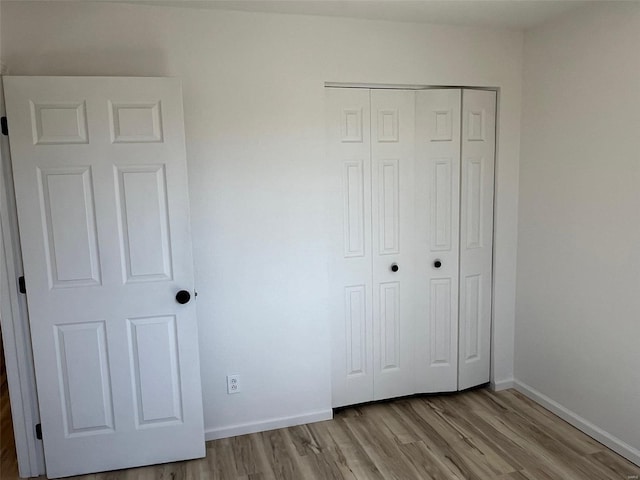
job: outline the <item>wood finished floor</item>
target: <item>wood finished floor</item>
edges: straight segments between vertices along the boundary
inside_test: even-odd
[[[16,459],[16,450],[15,443],[13,439],[13,425],[11,421],[11,407],[9,403],[9,387],[7,383],[7,372],[4,361],[4,352],[2,348],[2,336],[0,333],[0,479],[13,478],[18,476],[18,463]]]
[[[0,337],[0,479],[11,478],[17,476],[17,464],[13,431],[9,398],[8,387],[1,334]]]
[[[77,477],[73,480],[217,479],[226,480],[334,479],[417,480],[435,479],[489,480],[628,480],[640,475],[640,468],[611,451],[514,390],[495,393],[482,389],[453,395],[416,397],[350,408],[337,412],[334,420],[209,442],[205,459]]]

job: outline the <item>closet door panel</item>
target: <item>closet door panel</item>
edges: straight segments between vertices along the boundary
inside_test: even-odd
[[[326,88],[327,148],[327,167],[333,171],[331,189],[331,205],[328,204],[330,236],[334,241],[330,263],[330,307],[332,339],[332,357],[333,407],[372,401],[373,396],[372,255],[371,228],[371,166],[370,143],[370,90],[346,88]]]
[[[462,139],[460,245],[460,287],[459,370],[459,391],[488,382],[490,378],[490,342],[492,303],[492,270],[495,136],[496,92],[464,89],[463,93],[462,112]]]
[[[374,400],[395,397],[414,393],[414,354],[413,350],[415,293],[414,286],[415,271],[414,246],[414,181],[415,92],[400,90],[371,90],[372,219],[373,267]]]
[[[461,91],[457,89],[432,89],[416,92],[416,130],[415,209],[416,245],[415,262],[417,271],[416,276],[415,382],[417,391],[423,393],[457,391],[458,343],[458,298],[460,179],[460,125]]]

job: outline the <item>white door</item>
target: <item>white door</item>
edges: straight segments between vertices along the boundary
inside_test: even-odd
[[[416,382],[418,391],[426,393],[456,391],[458,370],[458,287],[459,253],[460,181],[460,125],[461,91],[457,89],[434,89],[416,92],[416,196],[415,221],[417,232],[416,264],[418,269],[416,277],[417,289],[420,293],[416,298]]]
[[[403,90],[375,90],[371,91],[372,216],[373,300],[374,400],[396,397],[414,393],[414,362],[415,288],[414,274],[416,266],[414,252],[414,145],[415,123],[415,92]]]
[[[327,147],[328,169],[332,172],[331,203],[326,210],[330,213],[330,227],[329,238],[333,239],[330,268],[331,274],[330,310],[332,337],[332,386],[334,407],[371,401],[373,397],[373,331],[372,306],[371,186],[370,107],[370,93],[369,89],[326,88]]]
[[[492,300],[493,209],[494,199],[495,129],[496,92],[464,89],[463,94],[462,110],[461,197],[460,238],[460,291],[459,366],[458,389],[462,390],[488,382],[490,378],[490,344]]]
[[[177,303],[176,292],[183,290],[194,296],[181,90],[179,80],[163,78],[5,77],[5,89],[21,239],[47,472],[50,478],[205,456],[195,302]]]
[[[334,256],[331,262],[331,298],[333,374],[333,407],[410,394],[414,392],[413,377],[414,276],[413,237],[413,177],[415,117],[415,96],[413,91],[340,88],[327,88],[327,121],[328,157],[332,171],[341,173],[333,177],[331,212],[336,212],[331,219]]]

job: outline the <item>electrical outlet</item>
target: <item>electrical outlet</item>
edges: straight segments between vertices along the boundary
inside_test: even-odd
[[[240,388],[239,375],[235,374],[231,375],[227,375],[227,393],[230,394],[234,394],[239,392]]]

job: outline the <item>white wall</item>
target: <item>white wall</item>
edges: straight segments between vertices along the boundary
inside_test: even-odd
[[[247,429],[262,427],[256,423],[292,416],[302,421],[315,411],[327,416],[330,406],[330,365],[327,264],[329,239],[325,233],[328,169],[324,167],[324,81],[406,84],[500,86],[500,122],[497,169],[497,206],[494,377],[499,382],[513,377],[513,335],[522,34],[514,32],[314,17],[243,13],[118,4],[3,1],[2,6],[2,58],[11,74],[44,75],[171,75],[183,78],[198,306],[206,426],[210,437],[237,432],[238,424],[250,424]],[[226,395],[225,374],[240,373],[243,393],[231,396]]]
[[[549,25],[526,34],[520,186],[516,340],[516,379],[571,413],[612,437],[630,458],[640,461],[640,53],[640,2],[610,3],[584,8]]]

